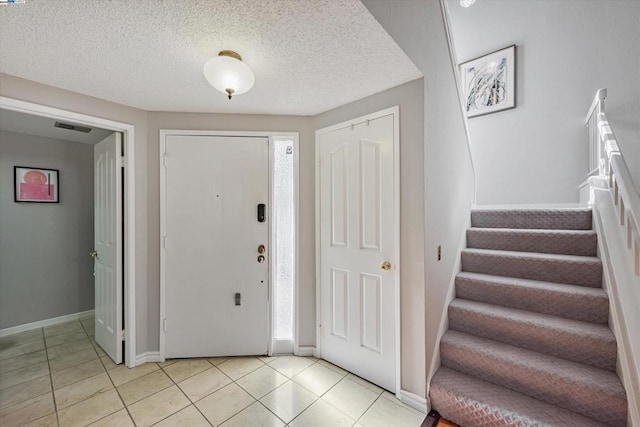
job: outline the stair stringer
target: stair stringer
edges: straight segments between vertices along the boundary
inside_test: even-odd
[[[627,392],[628,413],[628,425],[632,427],[640,427],[640,339],[632,333],[626,325],[636,323],[640,315],[628,309],[624,311],[619,288],[619,283],[627,283],[634,286],[633,278],[626,277],[617,282],[616,277],[632,269],[627,266],[623,265],[626,258],[615,253],[615,248],[624,246],[625,244],[620,235],[617,225],[617,215],[610,199],[608,188],[603,191],[594,186],[595,200],[593,207],[593,225],[598,235],[598,257],[602,260],[603,270],[603,286],[609,297],[609,325],[616,338],[618,349],[616,371]],[[626,321],[625,311],[627,316],[634,315],[637,320]]]
[[[430,397],[430,393],[431,381],[437,370],[441,365],[440,348],[442,336],[449,329],[448,314],[448,307],[455,297],[455,285],[456,277],[462,270],[462,259],[459,255],[467,245],[466,231],[471,225],[471,216],[469,211],[463,226],[461,235],[459,239],[459,244],[457,249],[455,262],[453,266],[449,280],[446,297],[441,308],[441,315],[435,345],[432,350],[431,358],[427,369],[426,396],[427,414],[432,408]],[[469,210],[470,211],[476,206],[472,205]],[[427,356],[430,349],[426,348]],[[425,276],[428,274],[425,270]]]

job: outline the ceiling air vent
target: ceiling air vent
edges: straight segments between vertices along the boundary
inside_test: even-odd
[[[56,121],[54,125],[54,127],[70,130],[86,133],[88,133],[93,129],[87,127],[66,123]]]

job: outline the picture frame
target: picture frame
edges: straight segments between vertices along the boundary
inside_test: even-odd
[[[464,107],[468,118],[479,116],[509,109],[516,108],[516,44],[512,45],[464,62],[459,65],[464,99]]]
[[[44,203],[59,203],[59,170],[43,168],[19,166],[14,166],[14,202],[21,202]]]

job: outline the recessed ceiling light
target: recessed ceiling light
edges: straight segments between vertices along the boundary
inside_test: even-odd
[[[460,6],[467,8],[474,4],[476,0],[460,0]]]

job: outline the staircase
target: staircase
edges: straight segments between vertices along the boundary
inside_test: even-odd
[[[627,426],[627,405],[625,391],[615,371],[617,351],[615,338],[608,326],[609,302],[602,286],[602,265],[597,256],[597,235],[592,229],[591,209],[584,209],[476,210],[472,212],[472,227],[467,232],[467,248],[462,253],[462,272],[455,278],[456,297],[448,307],[449,329],[443,336],[440,344],[441,364],[431,381],[430,398],[432,407],[445,418],[463,426]]]

